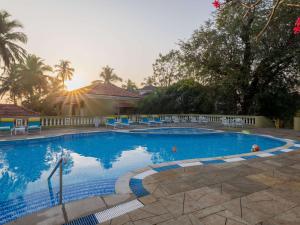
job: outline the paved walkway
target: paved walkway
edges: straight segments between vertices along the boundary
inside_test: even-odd
[[[176,169],[155,174],[146,178],[143,182],[146,189],[152,193],[145,197],[138,199],[145,204],[145,207],[104,223],[106,225],[148,225],[152,224],[167,225],[239,225],[247,224],[260,225],[293,225],[300,224],[300,152],[296,151],[291,153],[282,154],[274,157],[254,159],[236,163],[232,163],[204,166],[198,166]]]

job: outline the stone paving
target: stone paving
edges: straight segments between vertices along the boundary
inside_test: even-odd
[[[103,223],[105,225],[223,225],[300,225],[300,150],[269,157],[231,163],[180,168],[157,173],[147,177],[142,181],[150,195],[138,199],[146,206],[137,210]],[[95,197],[84,200],[68,203],[63,207],[59,206],[33,214],[15,221],[10,224],[63,224],[73,219],[106,209],[134,198],[132,194],[103,197]],[[256,133],[270,134],[275,136],[300,140],[300,133],[290,130],[260,129],[251,129]]]
[[[282,154],[274,157],[254,159],[235,163],[230,163],[214,165],[198,166],[176,169],[155,174],[144,179],[144,185],[151,194],[145,197],[138,199],[145,204],[144,208],[139,209],[119,218],[110,221],[102,224],[129,225],[148,225],[152,224],[167,225],[240,225],[244,224],[259,225],[293,225],[300,224],[300,152],[296,151],[291,153]]]

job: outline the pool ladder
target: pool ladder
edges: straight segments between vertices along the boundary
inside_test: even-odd
[[[55,167],[52,171],[48,178],[48,184],[50,189],[51,183],[50,178],[51,180],[51,178],[58,168],[60,168],[59,173],[59,184],[60,182],[59,189],[59,204],[62,204],[63,187],[62,186],[63,181],[62,177],[63,175],[62,170],[63,172],[63,166],[64,158],[62,157],[57,163]]]

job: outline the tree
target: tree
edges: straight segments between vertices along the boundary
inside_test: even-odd
[[[134,92],[137,91],[138,88],[137,87],[135,83],[129,79],[128,80],[124,82],[126,83],[122,85],[122,88],[127,90],[130,91]]]
[[[149,76],[143,79],[145,80],[140,84],[143,86],[155,86],[155,79],[153,77]]]
[[[11,15],[8,12],[4,11],[0,11],[0,63],[3,63],[4,69],[6,69],[17,62],[21,62],[26,55],[26,51],[20,45],[20,44],[24,44],[27,42],[27,38],[25,34],[24,33],[20,31],[16,31],[17,29],[22,28],[23,28],[22,24],[20,23],[16,20],[12,20],[10,19]]]
[[[20,72],[21,76],[20,81],[23,87],[23,93],[25,97],[25,104],[31,106],[31,108],[34,108],[33,104],[38,104],[38,101],[43,98],[47,94],[49,77],[48,72],[52,72],[52,68],[44,63],[44,62],[41,58],[34,55],[28,55],[25,60],[24,63],[20,64]]]
[[[103,67],[101,72],[99,76],[103,79],[104,83],[108,84],[119,81],[121,82],[122,80],[123,79],[119,77],[114,73],[114,69],[108,66],[108,65],[104,67]]]
[[[155,91],[140,101],[139,106],[139,112],[142,113],[200,113],[210,113],[214,112],[214,104],[212,94],[213,93],[209,87],[206,87],[195,81],[191,79],[181,80],[176,83],[171,85],[168,87],[159,88]]]
[[[239,4],[223,7],[221,11],[192,34],[190,39],[179,43],[178,57],[179,63],[173,63],[174,59],[164,58],[163,65],[171,64],[174,71],[180,71],[180,77],[191,77],[210,89],[214,98],[216,112],[220,113],[241,114],[253,114],[266,115],[270,117],[291,117],[299,105],[299,96],[298,92],[300,80],[299,74],[300,70],[300,35],[294,35],[293,29],[294,25],[294,20],[300,13],[300,8],[281,7],[276,12],[276,16],[257,42],[257,33],[265,26],[265,22],[268,18],[268,13],[273,6],[273,1],[265,0],[262,4],[245,14],[245,9]],[[268,102],[272,102],[269,108],[264,105]],[[277,113],[284,109],[286,115]],[[163,99],[163,95],[158,97]]]
[[[220,2],[220,0],[214,0],[213,4],[215,8],[223,10],[222,9],[226,7],[231,7],[236,8],[236,6],[240,6],[240,7],[244,8],[244,17],[247,17],[247,14],[251,13],[263,5],[269,5],[268,9],[264,11],[267,15],[265,18],[265,23],[260,29],[258,33],[257,32],[256,40],[258,40],[268,28],[275,16],[282,7],[287,7],[296,9],[299,8],[300,10],[300,4],[295,1],[291,0],[277,0],[273,1],[267,0],[253,0],[249,1],[241,0],[238,1],[234,0],[227,0],[224,2]],[[294,34],[299,34],[300,32],[300,18],[299,16],[295,23],[294,30],[293,28]]]
[[[70,61],[66,60],[60,60],[59,64],[55,65],[55,72],[57,72],[57,78],[62,81],[64,87],[65,80],[71,80],[73,76],[74,70],[75,69],[70,66]]]
[[[8,70],[7,70],[5,74],[6,76],[1,77],[1,86],[0,91],[1,99],[7,94],[10,101],[11,101],[15,104],[17,104],[17,100],[21,98],[22,96],[22,85],[20,82],[20,77],[21,79],[20,72],[20,68],[18,64],[13,64],[15,65],[10,66]]]
[[[179,52],[175,50],[171,50],[170,52],[165,55],[159,54],[159,58],[157,59],[153,65],[153,72],[154,74],[152,78],[156,84],[162,87],[167,87],[171,85],[173,83],[183,78],[182,75],[183,75],[181,69],[180,60],[180,56]]]

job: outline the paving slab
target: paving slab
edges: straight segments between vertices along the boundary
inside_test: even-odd
[[[11,222],[7,224],[14,225],[29,225],[33,224],[46,225],[60,225],[65,223],[66,221],[63,213],[62,206],[57,206],[52,208],[44,210],[43,210],[39,212],[31,214],[31,215],[20,218],[12,222]]]
[[[99,197],[90,197],[92,198],[82,199],[84,200],[73,201],[66,204],[65,205],[65,210],[68,222],[69,221],[71,221],[79,217],[81,217],[89,215],[89,214],[98,212],[103,210],[106,209],[106,205],[103,200]]]

